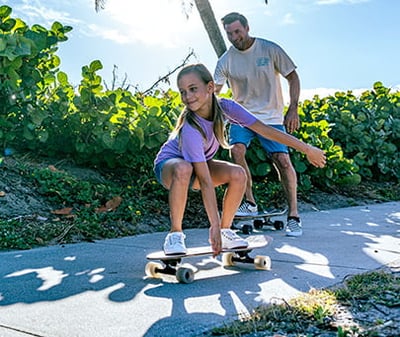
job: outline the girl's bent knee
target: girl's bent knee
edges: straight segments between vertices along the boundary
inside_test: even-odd
[[[191,178],[193,172],[193,168],[191,164],[187,162],[180,162],[175,165],[173,174],[173,178],[179,180],[185,181],[189,181]]]
[[[244,183],[245,184],[247,180],[247,178],[245,170],[240,166],[238,166],[233,169],[231,175],[233,180],[234,180],[240,183]]]

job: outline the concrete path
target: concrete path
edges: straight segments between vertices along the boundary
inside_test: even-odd
[[[195,282],[188,284],[180,284],[171,276],[161,279],[152,279],[145,276],[146,254],[160,249],[166,233],[159,233],[102,241],[0,253],[0,337],[93,337],[196,336],[208,329],[248,313],[257,305],[269,302],[275,298],[289,298],[313,288],[321,288],[340,282],[347,275],[373,270],[382,266],[400,263],[400,201],[388,203],[318,212],[303,213],[304,235],[299,238],[287,238],[282,231],[266,230],[262,233],[272,236],[274,240],[271,246],[255,251],[259,255],[269,255],[272,260],[272,271],[255,270],[250,266],[223,268],[219,259],[205,258],[194,258],[189,261],[198,269]],[[186,230],[188,246],[206,245],[208,238],[208,229]]]

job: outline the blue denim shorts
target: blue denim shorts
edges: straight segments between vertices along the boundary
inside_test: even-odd
[[[270,140],[259,135],[253,131],[249,129],[235,124],[231,124],[229,134],[229,141],[230,145],[238,143],[242,143],[248,148],[252,140],[257,137],[265,151],[270,154],[275,153],[289,153],[288,148],[286,145]],[[285,129],[284,125],[269,125],[272,127],[286,133],[286,129]]]
[[[163,167],[168,159],[166,159],[156,164],[153,169],[157,182],[164,186],[162,182],[162,171]]]

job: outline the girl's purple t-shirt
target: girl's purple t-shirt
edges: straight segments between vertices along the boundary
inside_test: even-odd
[[[196,117],[206,136],[205,140],[200,132],[189,124],[185,123],[180,133],[181,141],[181,146],[179,146],[179,141],[178,137],[168,139],[166,143],[164,143],[156,157],[154,163],[155,165],[164,160],[175,158],[181,158],[191,163],[198,162],[205,162],[213,158],[219,148],[219,144],[213,132],[213,122],[197,116]],[[232,100],[222,98],[218,101],[225,114],[226,121],[233,124],[238,124],[244,127],[250,126],[258,120],[258,119],[239,104]]]

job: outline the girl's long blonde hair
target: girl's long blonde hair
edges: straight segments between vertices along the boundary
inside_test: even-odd
[[[212,111],[211,115],[213,123],[213,131],[219,143],[223,148],[228,149],[230,148],[225,136],[225,115],[214,93],[212,95]],[[186,107],[185,107],[179,116],[175,127],[170,136],[179,136],[183,126],[186,121],[200,132],[204,139],[206,139],[206,135],[195,117],[195,113]],[[202,64],[195,64],[189,65],[181,69],[177,76],[177,82],[179,82],[180,78],[185,75],[190,73],[194,73],[202,80],[204,84],[208,84],[209,82],[213,82],[213,77],[207,68]]]

